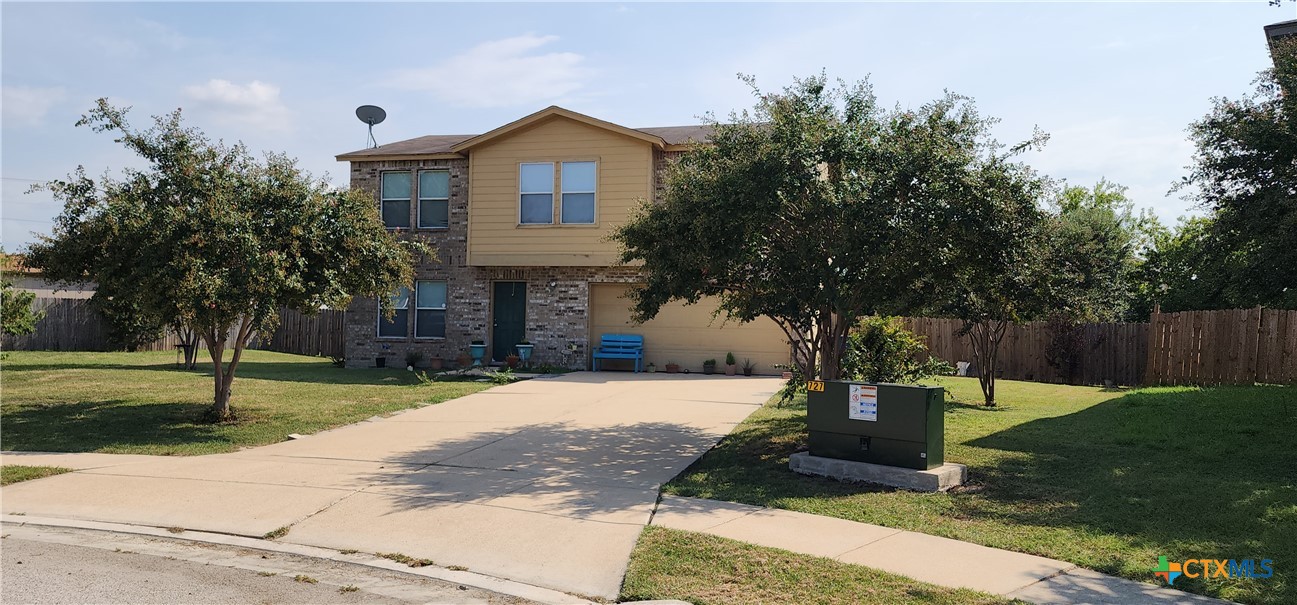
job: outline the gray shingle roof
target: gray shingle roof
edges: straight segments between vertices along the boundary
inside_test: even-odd
[[[369,157],[411,155],[425,155],[449,153],[454,145],[478,135],[429,135],[386,144],[373,148],[349,152],[337,156],[339,160],[358,159]],[[681,145],[693,141],[705,141],[712,128],[707,125],[656,127],[635,129],[642,132],[662,138],[667,145]]]

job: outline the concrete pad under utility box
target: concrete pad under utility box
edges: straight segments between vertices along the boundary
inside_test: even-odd
[[[790,455],[789,469],[800,474],[822,476],[845,481],[871,483],[917,491],[932,492],[946,491],[967,481],[967,467],[961,464],[947,463],[933,469],[921,470],[814,456],[805,451]]]

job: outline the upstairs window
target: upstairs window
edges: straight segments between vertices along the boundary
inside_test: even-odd
[[[449,171],[439,170],[437,171],[420,171],[419,176],[418,228],[425,229],[448,228],[449,176]]]
[[[390,337],[403,338],[408,335],[409,317],[410,289],[402,286],[391,298],[392,305],[395,310],[393,317],[389,320],[384,316],[380,306],[378,321],[378,337]]]
[[[381,214],[385,227],[389,229],[410,228],[411,222],[411,172],[386,172],[381,174],[381,189],[380,196]]]
[[[561,172],[561,222],[565,224],[595,224],[596,166],[594,162],[563,162]]]
[[[520,165],[520,209],[519,220],[521,224],[552,224],[554,220],[554,201],[553,197],[555,172],[553,163],[525,163]]]
[[[418,281],[416,285],[416,301],[415,334],[416,338],[443,338],[445,335],[447,290],[445,281]]]

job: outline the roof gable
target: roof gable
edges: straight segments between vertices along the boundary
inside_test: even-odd
[[[601,120],[556,106],[551,106],[547,108],[485,133],[468,139],[451,146],[450,150],[454,152],[462,152],[498,139],[506,137],[516,132],[555,117],[567,119],[612,132],[648,143],[660,149],[667,145],[662,137]]]

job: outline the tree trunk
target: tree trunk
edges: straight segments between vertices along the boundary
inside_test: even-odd
[[[245,316],[242,320],[235,340],[231,359],[228,365],[223,364],[223,355],[225,347],[224,338],[229,332],[229,325],[219,332],[211,328],[203,335],[213,360],[214,376],[214,401],[210,413],[212,421],[223,421],[231,419],[232,415],[230,403],[233,379],[243,351],[252,334],[252,316]]]
[[[996,376],[998,369],[998,349],[1005,333],[1009,322],[1001,320],[984,320],[972,323],[968,332],[975,362],[978,368],[978,374],[979,384],[984,396],[984,404],[989,407],[996,406],[995,391]]]

